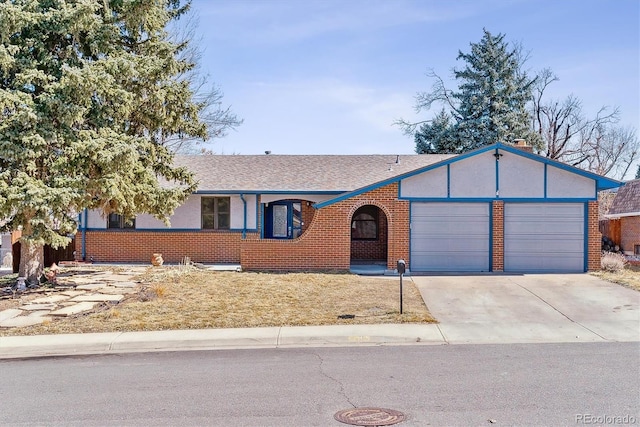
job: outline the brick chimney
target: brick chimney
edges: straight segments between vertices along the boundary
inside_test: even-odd
[[[519,149],[532,153],[533,151],[533,147],[527,143],[525,139],[515,139],[514,142],[514,146]]]

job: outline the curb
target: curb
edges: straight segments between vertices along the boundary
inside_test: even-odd
[[[243,329],[217,329],[122,332],[0,337],[0,359],[127,353],[135,352],[270,348],[370,345],[426,344],[439,345],[446,344],[436,324],[385,324],[379,325],[318,326],[249,328]]]

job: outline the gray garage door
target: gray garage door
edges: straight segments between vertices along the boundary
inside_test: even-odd
[[[584,272],[584,205],[573,203],[505,203],[504,220],[504,270],[515,272]]]
[[[419,203],[413,202],[411,206],[411,248],[409,268],[413,271],[489,271],[489,203]]]

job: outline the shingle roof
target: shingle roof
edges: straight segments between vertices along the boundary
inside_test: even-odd
[[[198,191],[234,191],[271,192],[275,191],[324,192],[343,192],[355,190],[453,157],[453,155],[286,155],[273,155],[179,155],[175,157],[175,165],[188,167],[195,175],[199,182]]]
[[[608,213],[610,215],[630,213],[640,212],[640,179],[629,181],[623,186],[619,188]]]

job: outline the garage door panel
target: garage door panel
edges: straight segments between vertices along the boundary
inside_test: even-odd
[[[411,214],[411,263],[410,268],[414,271],[488,271],[489,265],[489,209],[488,204],[475,203],[412,203]]]
[[[554,272],[578,272],[584,270],[584,205],[579,203],[506,203],[504,215],[504,263],[505,271]]]
[[[582,266],[583,261],[581,256],[562,257],[558,256],[554,258],[552,257],[537,257],[529,255],[515,255],[510,258],[509,269],[505,268],[506,271],[548,272],[582,271],[582,267],[575,270],[567,270],[567,265]]]

